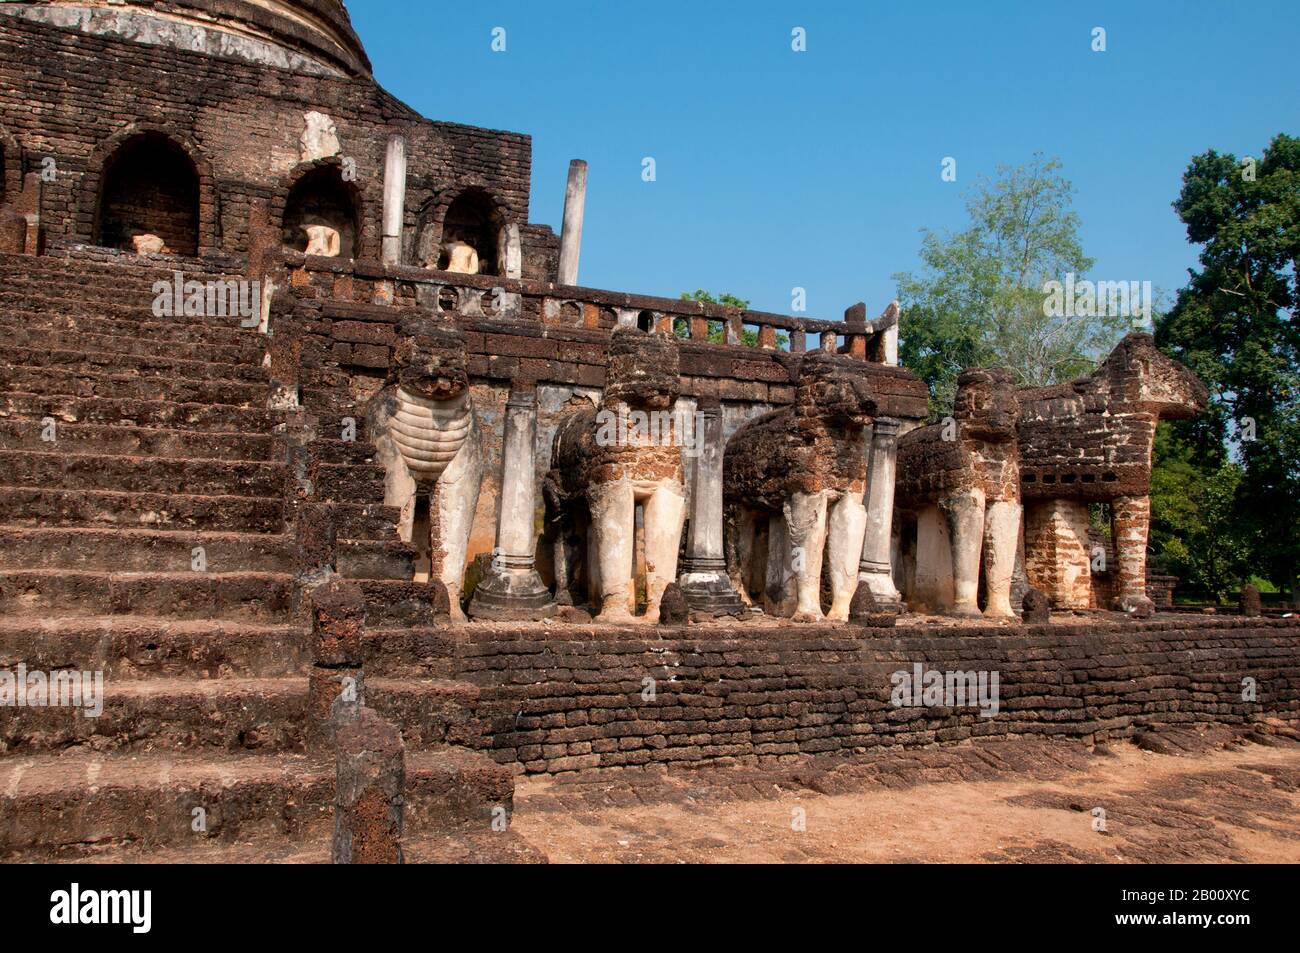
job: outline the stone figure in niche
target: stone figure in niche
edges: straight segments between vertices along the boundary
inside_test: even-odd
[[[169,250],[161,237],[153,234],[139,234],[132,237],[135,253],[140,256],[170,254]]]
[[[308,238],[305,254],[310,255],[328,257],[339,257],[341,249],[341,235],[335,228],[323,225],[307,225],[302,227]]]
[[[481,269],[480,260],[477,252],[473,246],[464,242],[457,241],[446,244],[445,249],[447,264],[445,270],[452,273],[465,274],[479,274]]]

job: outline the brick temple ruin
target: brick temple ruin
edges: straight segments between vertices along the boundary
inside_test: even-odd
[[[1300,632],[1294,619],[1182,616],[1147,591],[1150,456],[1157,422],[1201,410],[1206,389],[1142,334],[1129,335],[1089,378],[1052,388],[1016,389],[1001,371],[967,371],[951,418],[929,425],[926,385],[898,363],[898,308],[849,307],[842,321],[793,317],[578,286],[587,166],[572,164],[561,233],[529,220],[530,138],[424,119],[380,88],[340,0],[55,0],[0,3],[0,458],[0,672],[102,676],[101,713],[38,702],[0,706],[0,855],[22,857],[121,847],[187,847],[264,836],[309,837],[340,816],[335,856],[397,859],[400,833],[481,829],[485,857],[510,818],[514,775],[661,764],[770,761],[998,736],[1059,735],[1091,744],[1161,724],[1300,718]],[[1001,672],[1001,714],[950,707],[891,708],[889,673],[915,665]],[[1057,611],[1045,625],[1021,620],[1026,593]]]

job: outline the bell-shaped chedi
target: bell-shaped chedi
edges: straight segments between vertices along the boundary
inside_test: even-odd
[[[320,75],[370,76],[371,65],[341,0],[114,0],[112,4],[99,0],[39,0],[31,3],[0,6],[0,12],[93,34],[239,59],[298,72]]]

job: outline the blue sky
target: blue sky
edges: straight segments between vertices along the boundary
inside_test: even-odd
[[[590,174],[580,284],[671,296],[699,287],[749,298],[757,309],[790,313],[792,287],[807,288],[809,316],[836,318],[856,300],[878,314],[895,294],[893,273],[916,268],[921,229],[962,227],[964,189],[999,165],[1024,163],[1037,151],[1059,156],[1076,187],[1085,251],[1097,260],[1093,278],[1150,281],[1169,292],[1182,285],[1196,256],[1171,208],[1188,158],[1209,148],[1256,157],[1275,133],[1300,134],[1300,5],[1295,0],[1120,2],[923,2],[728,0],[517,0],[458,4],[425,0],[347,0],[382,85],[430,118],[527,133],[533,137],[532,220],[559,228],[569,159],[588,159]],[[945,156],[957,158],[957,183],[940,180]],[[506,28],[506,53],[491,52],[493,27]],[[807,30],[807,52],[791,51],[792,28]],[[1107,52],[1092,52],[1092,29],[1106,29]],[[656,160],[657,182],[642,181],[642,159]]]

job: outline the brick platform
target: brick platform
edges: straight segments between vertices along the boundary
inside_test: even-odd
[[[464,632],[457,652],[458,678],[480,686],[480,713],[490,725],[493,757],[523,773],[551,773],[600,767],[738,759],[744,763],[802,755],[957,742],[980,737],[1059,736],[1091,742],[1132,736],[1141,729],[1174,724],[1246,724],[1265,716],[1300,721],[1300,620],[1250,620],[1171,616],[1144,623],[1110,622],[1009,628],[901,627],[892,631],[841,628],[660,630],[653,633],[582,628],[560,634],[544,626]],[[978,708],[894,708],[890,675],[920,662],[927,670],[998,671],[1001,708],[993,718],[982,718]],[[1255,678],[1257,701],[1242,701],[1242,679]],[[645,700],[646,678],[654,679],[654,699]]]

